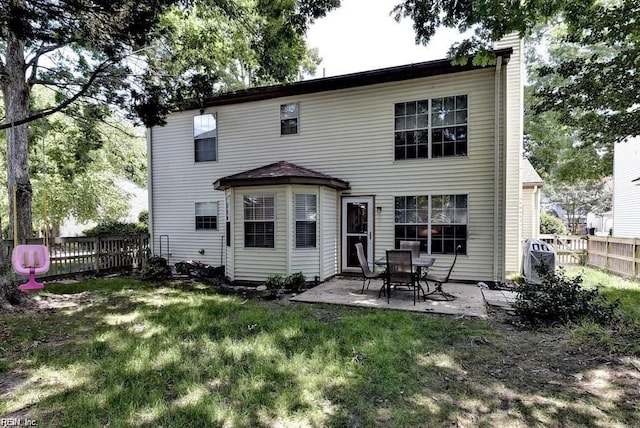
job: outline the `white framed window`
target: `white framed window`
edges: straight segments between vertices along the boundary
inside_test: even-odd
[[[298,134],[299,114],[299,102],[293,102],[280,105],[280,123],[281,135]]]
[[[247,248],[275,248],[275,199],[274,195],[246,195],[243,200],[244,210],[244,243]]]
[[[195,202],[195,230],[217,230],[218,212],[218,202]]]
[[[444,97],[397,103],[394,106],[394,156],[395,160],[436,158],[440,157],[467,156],[467,136],[468,100],[467,95],[458,95],[456,96]]]
[[[468,195],[420,195],[418,196],[403,196],[395,197],[395,227],[394,231],[395,247],[399,248],[401,240],[420,241],[420,251],[432,254],[453,254],[459,244],[462,248],[459,254],[466,254],[468,223]]]
[[[295,194],[294,202],[296,238],[296,248],[316,248],[317,242],[317,196],[314,194]]]
[[[200,162],[217,161],[217,125],[216,116],[213,114],[201,114],[203,115],[194,116],[193,126],[194,142],[194,154],[195,162]]]

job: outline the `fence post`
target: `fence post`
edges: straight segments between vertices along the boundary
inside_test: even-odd
[[[96,236],[94,241],[95,261],[95,267],[96,273],[99,273],[100,269],[100,236]]]
[[[146,260],[144,248],[144,241],[145,233],[140,233],[138,236],[138,267],[141,272],[143,268],[144,268],[146,264]]]
[[[633,265],[634,263],[634,277],[638,277],[640,274],[640,239],[635,238],[637,239],[634,239],[633,256],[634,260]]]

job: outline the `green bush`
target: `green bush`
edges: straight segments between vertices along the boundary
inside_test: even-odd
[[[275,290],[288,289],[293,291],[298,292],[305,288],[306,284],[306,278],[302,272],[297,272],[285,277],[281,275],[277,274],[272,275],[267,278],[265,285],[268,290]]]
[[[540,218],[540,233],[545,234],[564,235],[567,233],[566,228],[564,224],[561,219],[550,214],[542,212]]]
[[[100,223],[94,227],[83,231],[84,235],[91,237],[110,235],[120,235],[144,233],[147,232],[147,228],[139,223],[106,222]]]
[[[284,276],[277,274],[275,274],[268,277],[265,283],[265,287],[266,286],[268,290],[279,290],[285,287],[285,277],[282,277]]]
[[[298,292],[304,289],[306,284],[306,279],[305,275],[301,272],[297,272],[290,275],[286,278],[285,283],[285,287],[294,291]]]
[[[563,271],[551,272],[546,265],[542,265],[537,269],[542,283],[538,285],[527,283],[520,284],[517,288],[518,294],[513,306],[517,314],[523,322],[534,325],[576,322],[583,320],[588,320],[601,324],[608,324],[616,318],[620,303],[617,301],[612,304],[601,294],[597,288],[591,289],[586,289],[582,287],[583,278],[579,275],[573,278],[567,277]]]

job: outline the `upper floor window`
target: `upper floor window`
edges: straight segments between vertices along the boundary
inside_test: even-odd
[[[429,104],[428,100],[422,100],[395,104],[395,160],[405,159],[428,158],[429,112]]]
[[[296,248],[316,248],[317,210],[317,198],[315,194],[295,194],[295,217],[296,239]]]
[[[272,195],[248,195],[244,197],[244,239],[245,247],[274,248],[275,244],[275,197]]]
[[[280,107],[280,117],[281,135],[296,134],[298,133],[299,111],[299,103],[297,102],[292,103],[282,104]]]
[[[195,162],[217,161],[217,126],[215,114],[204,114],[194,117],[194,124],[193,128],[194,140]]]
[[[467,156],[467,95],[461,95],[453,97],[437,98],[432,99],[431,127],[432,143],[432,158],[440,157],[459,156]]]
[[[443,157],[450,156],[467,156],[467,95],[456,96],[397,103],[394,107],[394,156],[396,160]]]
[[[195,202],[195,229],[213,229],[213,230],[217,229],[218,208],[218,204],[215,202]]]

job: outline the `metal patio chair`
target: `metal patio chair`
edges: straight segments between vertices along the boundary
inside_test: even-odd
[[[425,282],[432,281],[434,284],[434,290],[428,293],[423,297],[427,298],[433,295],[441,295],[446,300],[454,300],[456,297],[453,295],[444,291],[442,288],[443,284],[449,283],[450,276],[454,268],[457,258],[458,253],[462,248],[459,244],[455,250],[454,254],[454,258],[452,263],[449,269],[445,275],[437,275],[431,272],[427,272],[427,274],[423,276]]]
[[[413,292],[413,300],[415,306],[416,300],[416,293],[419,293],[419,285],[417,281],[418,280],[412,262],[412,254],[411,250],[386,250],[387,264],[386,277],[387,299],[389,304],[391,285],[409,287]]]
[[[365,289],[365,282],[367,290],[368,290],[371,280],[372,279],[384,279],[384,272],[376,272],[371,270],[367,261],[362,243],[355,243],[357,255],[362,272],[363,278],[363,284],[361,294],[363,294]]]

